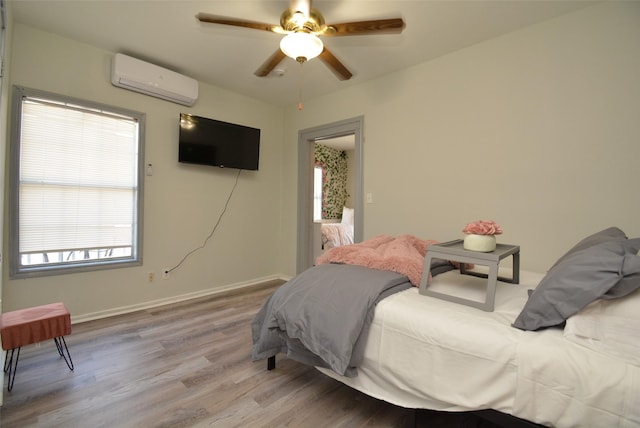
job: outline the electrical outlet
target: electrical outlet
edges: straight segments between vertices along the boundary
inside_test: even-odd
[[[148,282],[150,282],[150,283],[154,281],[155,277],[155,276],[154,272],[148,272]]]
[[[163,269],[162,274],[162,279],[169,279],[170,274],[169,269]]]

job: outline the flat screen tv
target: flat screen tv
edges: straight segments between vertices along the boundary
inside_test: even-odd
[[[179,162],[249,170],[258,170],[259,161],[260,129],[229,123],[207,118],[181,113],[180,117],[179,140]]]

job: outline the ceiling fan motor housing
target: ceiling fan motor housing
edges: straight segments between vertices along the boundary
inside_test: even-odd
[[[291,32],[304,31],[312,33],[322,33],[326,27],[324,18],[320,12],[313,7],[310,11],[309,16],[305,16],[302,12],[289,9],[285,10],[281,15],[280,24],[283,29]]]

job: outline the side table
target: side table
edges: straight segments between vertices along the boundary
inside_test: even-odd
[[[462,239],[428,246],[419,291],[423,295],[434,297],[444,300],[466,305],[486,311],[493,311],[494,307],[496,284],[497,280],[515,284],[519,283],[520,247],[516,245],[502,244],[497,244],[495,250],[491,252],[477,252],[464,249]],[[460,262],[460,273],[479,277],[487,278],[487,284],[485,301],[481,302],[430,290],[431,280],[430,270],[432,258],[437,258],[451,261]],[[509,256],[513,256],[513,269],[512,278],[498,277],[498,268],[500,261]],[[485,274],[466,270],[466,263],[489,266],[489,273]]]

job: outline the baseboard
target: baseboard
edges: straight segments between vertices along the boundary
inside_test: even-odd
[[[77,324],[90,321],[153,308],[169,304],[181,302],[193,299],[236,291],[240,291],[244,289],[259,286],[274,281],[288,281],[291,277],[280,274],[227,285],[210,289],[170,297],[127,306],[120,307],[71,317],[72,324]]]

